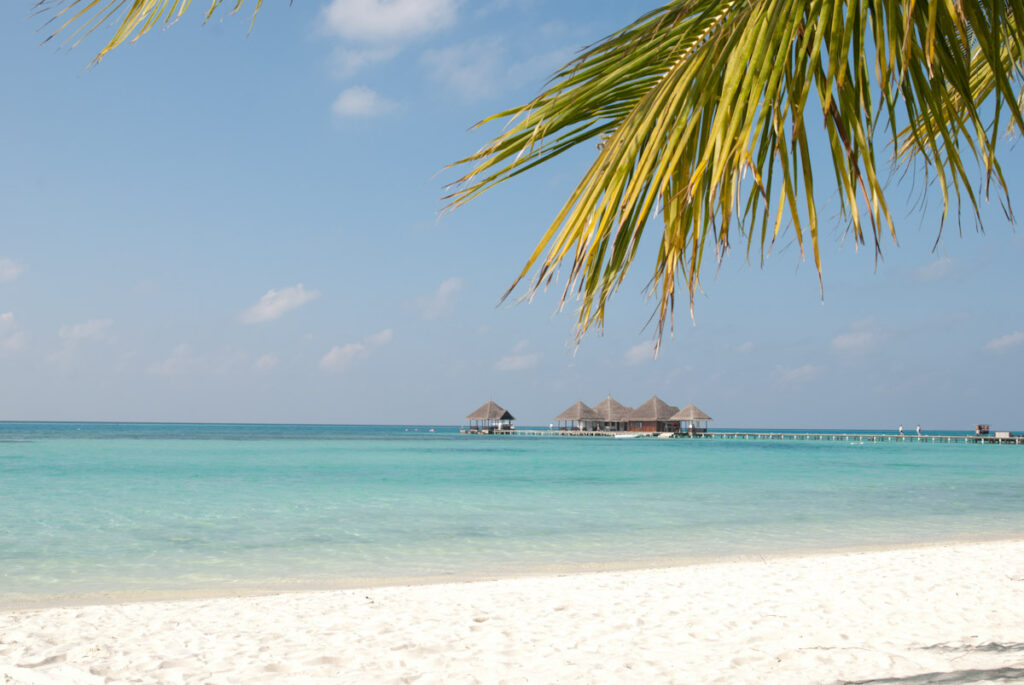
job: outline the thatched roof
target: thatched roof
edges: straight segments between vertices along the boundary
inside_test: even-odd
[[[467,420],[475,421],[482,420],[516,420],[509,412],[492,401],[488,402],[466,417]]]
[[[570,421],[597,420],[601,419],[596,411],[585,404],[581,401],[579,401],[554,418],[557,421]]]
[[[671,417],[671,420],[688,421],[708,421],[712,420],[711,417],[706,414],[694,405],[690,404],[676,414]]]
[[[596,405],[593,409],[600,420],[612,422],[619,422],[628,421],[631,413],[632,409],[621,404],[609,396],[605,400]]]
[[[673,420],[673,415],[679,412],[679,408],[666,403],[656,396],[654,396],[642,405],[633,410],[629,416],[629,420],[634,421],[668,421]]]

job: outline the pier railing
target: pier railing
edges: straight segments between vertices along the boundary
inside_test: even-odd
[[[765,431],[711,431],[703,433],[631,433],[596,431],[529,429],[497,430],[486,433],[471,429],[462,429],[460,433],[469,434],[532,437],[573,438],[667,438],[707,440],[725,440],[834,441],[856,443],[926,443],[1024,445],[1024,435],[923,434],[851,433],[779,432]]]

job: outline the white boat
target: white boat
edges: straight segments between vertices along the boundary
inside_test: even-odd
[[[617,439],[629,439],[638,437],[638,434],[634,433],[616,433],[613,437]]]

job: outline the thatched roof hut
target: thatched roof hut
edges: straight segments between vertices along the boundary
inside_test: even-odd
[[[509,412],[492,401],[489,401],[465,418],[470,421],[497,421],[514,420],[514,418]]]
[[[707,423],[713,419],[694,405],[692,403],[671,417],[675,420],[689,424],[686,432],[691,435],[698,434],[703,434],[707,432]]]
[[[672,419],[673,415],[678,412],[679,408],[668,404],[656,396],[652,398],[632,411],[629,417],[630,430],[644,432],[675,432],[679,430],[679,422]]]
[[[574,421],[578,422],[587,420],[596,421],[600,419],[598,413],[580,400],[562,413],[555,417],[555,421]]]
[[[606,399],[593,407],[593,409],[600,419],[605,422],[625,422],[629,420],[632,409],[617,402],[609,395]]]
[[[554,418],[560,425],[560,429],[587,430],[593,431],[600,427],[600,422],[598,414],[591,408],[581,401],[579,401]]]
[[[656,396],[653,397],[632,411],[629,417],[629,421],[641,422],[670,421],[675,413],[679,412],[679,408],[668,404]]]
[[[671,417],[673,420],[686,421],[710,421],[713,419],[694,405],[690,404]]]

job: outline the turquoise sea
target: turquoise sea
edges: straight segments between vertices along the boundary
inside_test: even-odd
[[[709,558],[926,542],[1024,537],[1024,447],[955,444],[575,439],[459,435],[455,428],[241,425],[0,423],[0,605],[58,595],[336,586],[414,578],[482,577],[598,565],[639,566]]]

